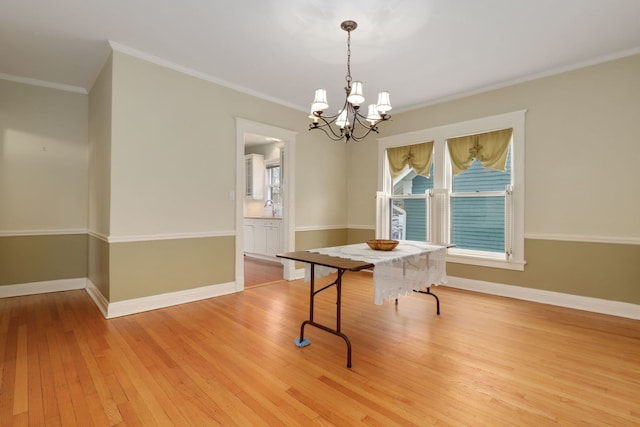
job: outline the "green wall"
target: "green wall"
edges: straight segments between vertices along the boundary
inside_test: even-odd
[[[524,287],[609,300],[640,304],[640,245],[526,239],[525,248],[527,263],[523,272],[452,263],[447,263],[447,274],[450,276]]]
[[[109,245],[109,265],[110,289],[109,302],[115,302],[190,289],[205,286],[233,282],[235,271],[234,253],[235,236],[223,237],[162,240],[114,243]]]
[[[80,278],[87,277],[87,234],[70,234],[64,235],[5,236],[0,238],[0,285],[8,285],[37,282]]]

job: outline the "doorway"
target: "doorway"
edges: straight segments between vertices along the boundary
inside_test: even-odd
[[[278,252],[284,252],[291,251],[294,246],[294,233],[293,228],[295,223],[293,206],[294,188],[294,172],[295,132],[265,124],[236,117],[236,137],[237,141],[236,154],[237,163],[236,186],[236,251],[235,255],[236,263],[236,291],[241,291],[247,286],[254,286],[261,283],[266,283],[281,279],[293,280],[295,266],[293,262],[285,261],[281,263],[279,259],[264,257],[245,257],[245,245],[249,244],[247,239],[251,239],[252,229],[245,227],[245,199],[247,179],[245,172],[245,148],[246,144],[255,145],[266,145],[250,151],[260,152],[260,148],[268,149],[267,144],[275,144],[282,153],[279,160],[281,173],[280,180],[280,200],[273,209],[277,206],[280,231],[280,243]],[[263,204],[267,205],[264,210],[271,209],[271,204],[266,203],[264,197],[259,197],[250,204],[251,216],[259,217],[262,213]],[[273,155],[267,153],[266,158],[272,163],[275,161]]]
[[[250,256],[251,255],[244,255],[244,287],[249,288],[269,284],[283,279],[284,272],[282,263],[280,262],[262,259]]]

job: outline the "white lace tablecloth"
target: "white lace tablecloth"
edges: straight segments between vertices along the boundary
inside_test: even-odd
[[[412,241],[400,241],[399,245],[392,251],[378,251],[370,249],[366,243],[314,249],[308,251],[326,255],[366,262],[374,265],[374,303],[378,305],[382,304],[384,299],[394,299],[398,296],[413,292],[413,290],[428,287],[435,284],[446,283],[446,247],[444,246]],[[316,265],[314,269],[316,278],[336,272],[336,269]],[[305,264],[305,281],[310,281],[310,264]]]

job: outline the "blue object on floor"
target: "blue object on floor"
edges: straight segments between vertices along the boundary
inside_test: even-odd
[[[303,347],[307,346],[311,344],[311,342],[309,339],[305,338],[301,341],[298,337],[295,341],[296,346],[299,347]]]

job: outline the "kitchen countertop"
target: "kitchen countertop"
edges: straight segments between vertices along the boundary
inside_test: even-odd
[[[245,216],[244,219],[257,219],[276,220],[282,220],[282,217],[274,216]]]

